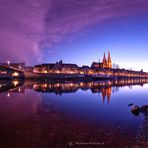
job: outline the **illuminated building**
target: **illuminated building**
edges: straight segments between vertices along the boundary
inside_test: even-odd
[[[108,52],[108,57],[106,58],[105,52],[102,60],[102,62],[93,62],[91,66],[93,68],[112,68],[112,62],[110,54],[110,52]]]
[[[67,63],[66,64],[61,61],[63,60],[58,61],[60,62],[45,64],[39,65],[34,66],[34,72],[37,73],[47,73],[51,74],[49,73],[53,74],[51,73],[62,74],[78,74],[79,67],[75,64],[71,64]]]

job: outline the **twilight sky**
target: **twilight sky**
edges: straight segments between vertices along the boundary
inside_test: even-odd
[[[104,52],[110,51],[114,63],[119,64],[121,68],[131,68],[137,70],[143,69],[148,72],[148,59],[147,55],[148,51],[148,0],[23,0],[0,0],[0,62],[5,62],[9,60],[13,62],[20,62],[24,61],[28,64],[36,64],[48,62],[55,62],[61,59],[65,62],[75,63],[80,66],[84,64],[87,65],[91,65],[92,61],[97,61],[102,58]]]

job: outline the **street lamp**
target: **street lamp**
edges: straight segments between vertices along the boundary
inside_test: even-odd
[[[10,65],[10,61],[7,61],[8,67]]]

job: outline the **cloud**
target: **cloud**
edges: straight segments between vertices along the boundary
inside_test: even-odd
[[[27,61],[28,64],[36,62],[40,57],[42,53],[39,49],[38,46],[39,40],[40,42],[42,35],[43,37],[44,23],[44,18],[46,11],[47,10],[43,8],[46,6],[46,0],[27,0],[23,1],[15,0],[1,0],[0,3],[0,50],[1,60],[4,61],[8,60],[19,61]]]
[[[143,0],[130,1],[126,0],[105,0],[107,1],[101,0],[64,0],[60,1],[61,0],[57,1],[52,1],[50,4],[51,6],[46,15],[45,26],[45,32],[43,45],[48,47],[49,46],[50,47],[58,42],[62,41],[64,38],[70,34],[77,32],[82,29],[86,27],[90,26],[94,24],[97,24],[116,18],[132,15],[143,12],[148,12],[148,2]]]
[[[26,63],[34,63],[39,62],[43,56],[44,50],[49,50],[53,51],[53,46],[64,40],[68,40],[69,36],[73,34],[79,34],[81,30],[92,25],[106,22],[115,18],[120,18],[137,14],[144,14],[148,12],[148,1],[144,0],[89,0],[27,0],[23,1],[17,0],[1,0],[0,3],[0,50],[1,60],[6,60],[11,59],[15,61],[29,61]]]

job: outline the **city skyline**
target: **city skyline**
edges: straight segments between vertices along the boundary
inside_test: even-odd
[[[113,60],[112,62],[112,57],[110,53],[110,50],[108,50],[107,54],[105,51],[101,58],[97,58],[99,59],[95,61],[92,61],[90,65],[88,65],[84,63],[83,63],[80,65],[76,63],[69,62],[69,64],[67,61],[67,63],[61,59],[57,61],[51,62],[53,63],[47,62],[47,63],[45,62],[33,65],[28,65],[24,62],[26,61],[18,62],[9,61],[9,60],[5,62],[1,62],[0,65],[2,66],[6,66],[7,68],[7,66],[11,68],[22,69],[24,67],[33,69],[32,68],[34,67],[44,65],[52,65],[60,63],[62,64],[72,66],[70,65],[75,65],[79,67],[87,67],[91,68],[91,67],[107,69],[109,68],[110,69],[121,69],[121,70],[123,69],[133,71],[142,71],[143,73],[143,70],[144,69],[136,70],[132,69],[134,68],[130,68],[120,67],[120,65],[116,63]],[[145,72],[146,72],[148,71],[144,71]]]
[[[19,2],[15,0],[9,1],[1,0],[0,5],[1,5],[0,14],[0,54],[1,52],[0,64],[7,61],[14,62],[21,62],[25,61],[28,65],[34,65],[42,63],[54,63],[62,59],[66,63],[74,63],[79,66],[86,65],[90,66],[93,61],[97,62],[101,59],[103,54],[109,50],[111,52],[113,63],[119,64],[121,68],[139,70],[143,69],[144,71],[148,72],[147,59],[147,51],[148,45],[147,41],[148,37],[148,2],[144,0],[131,1],[115,0],[98,1],[96,0],[93,1],[89,0],[84,1],[80,0],[75,0],[67,1],[69,0],[59,1],[48,0],[38,1],[32,0],[24,2]]]

